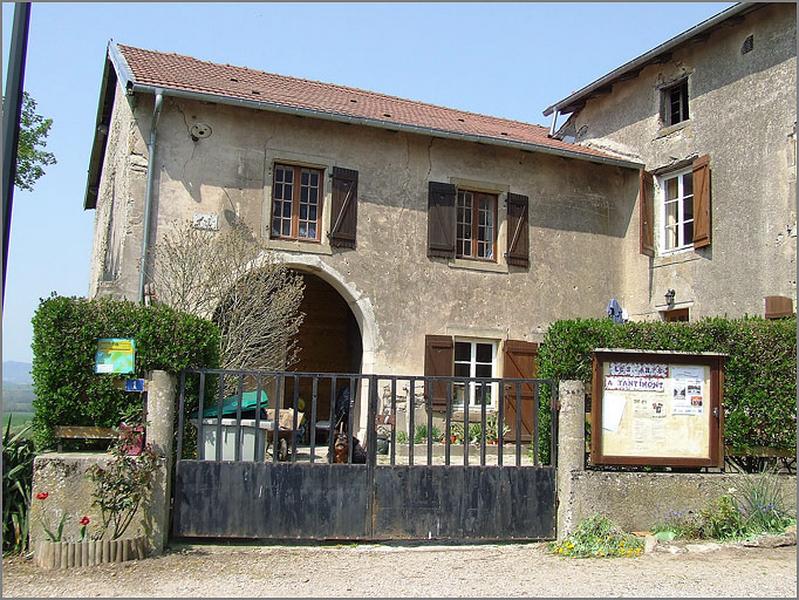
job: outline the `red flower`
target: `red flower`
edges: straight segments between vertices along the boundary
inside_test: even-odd
[[[80,525],[85,526],[89,524],[90,522],[90,520],[88,516],[84,516],[79,520]]]
[[[40,492],[36,494],[36,498],[39,500],[46,500],[49,495],[49,493],[47,492]]]

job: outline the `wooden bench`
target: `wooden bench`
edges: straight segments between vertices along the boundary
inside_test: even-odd
[[[54,428],[55,439],[58,439],[58,451],[62,452],[62,440],[70,439],[75,440],[115,440],[118,436],[117,432],[111,428],[92,426],[58,426]]]

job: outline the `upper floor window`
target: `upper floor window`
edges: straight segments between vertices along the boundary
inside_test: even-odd
[[[661,230],[663,251],[668,252],[693,247],[694,214],[693,175],[692,170],[687,170],[661,178],[662,206],[662,225]]]
[[[316,241],[320,239],[321,226],[322,178],[322,170],[305,167],[276,164],[274,168],[274,177],[272,191],[272,199],[273,203],[271,237],[276,238]]]
[[[456,257],[496,261],[496,247],[497,195],[465,190],[459,190],[457,195],[456,248]]]
[[[663,110],[662,115],[663,123],[666,127],[680,123],[689,119],[689,109],[688,80],[686,79],[678,83],[662,90],[662,102]]]

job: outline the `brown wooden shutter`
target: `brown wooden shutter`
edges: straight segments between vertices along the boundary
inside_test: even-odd
[[[697,158],[693,163],[693,213],[694,217],[693,230],[693,243],[695,249],[711,245],[711,196],[709,156],[704,155]]]
[[[652,174],[642,169],[640,172],[640,184],[639,188],[640,206],[640,253],[650,257],[654,257],[654,202],[653,198],[654,192],[654,179]]]
[[[508,224],[508,249],[506,254],[507,264],[526,268],[529,268],[529,222],[528,218],[529,200],[527,196],[512,193],[508,193],[507,202]]]
[[[328,237],[331,246],[355,248],[356,242],[358,191],[358,171],[333,166],[332,177],[331,227]]]
[[[455,210],[456,188],[453,184],[429,182],[428,209],[428,256],[450,258],[455,256]]]
[[[504,344],[503,377],[510,378],[535,378],[537,374],[538,343],[516,340],[506,340]],[[521,420],[521,441],[531,441],[534,423],[533,415],[534,385],[524,384],[520,386]],[[510,432],[506,438],[509,441],[516,441],[516,423],[517,401],[514,385],[508,385],[504,391],[505,412],[504,417],[505,425],[510,428]]]
[[[454,342],[452,336],[426,335],[425,343],[424,376],[441,376],[452,377],[454,368]],[[447,381],[437,381],[425,386],[425,395],[430,397],[434,410],[446,410],[447,402]]]

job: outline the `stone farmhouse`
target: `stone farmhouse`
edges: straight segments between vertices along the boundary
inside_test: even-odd
[[[796,247],[796,17],[794,4],[741,4],[728,9],[624,65],[548,108],[552,128],[456,110],[356,89],[110,43],[106,56],[84,206],[97,212],[89,294],[144,299],[146,284],[144,258],[174,224],[188,220],[217,231],[242,218],[284,262],[305,275],[306,287],[299,371],[534,377],[537,348],[549,324],[557,319],[604,316],[613,297],[632,319],[692,320],[713,315],[783,315],[794,311]],[[558,115],[571,115],[558,130]],[[475,405],[467,393],[460,405]]]

